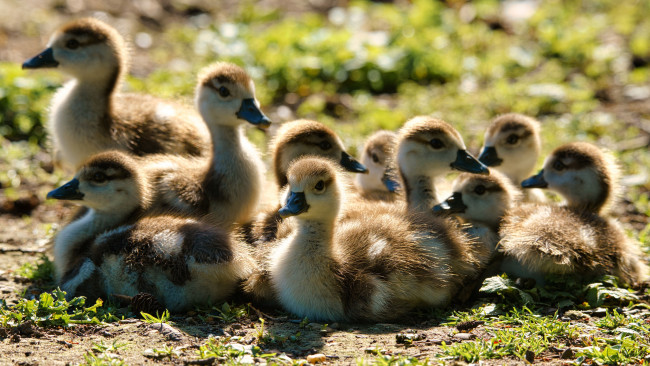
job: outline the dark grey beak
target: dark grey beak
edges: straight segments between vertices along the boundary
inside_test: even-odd
[[[268,127],[271,123],[270,119],[262,113],[255,103],[255,101],[253,98],[243,99],[240,108],[236,115],[239,119],[243,119],[256,126],[264,128]]]
[[[290,193],[284,206],[278,210],[278,214],[283,218],[291,216],[295,216],[305,212],[309,209],[304,192],[290,192]]]
[[[359,173],[368,173],[367,167],[351,156],[347,152],[343,151],[340,163],[347,171]]]
[[[485,147],[482,151],[478,159],[482,163],[490,167],[494,166],[498,166],[502,164],[503,160],[499,158],[496,150],[494,146]]]
[[[83,200],[84,195],[79,189],[79,181],[76,177],[62,186],[51,191],[47,195],[48,200],[50,198],[62,200]]]
[[[22,69],[31,69],[52,67],[56,67],[60,64],[54,58],[52,48],[47,48],[39,54],[33,57],[26,61],[22,65]]]
[[[433,206],[433,213],[438,215],[460,213],[464,213],[468,207],[463,203],[461,192],[456,192],[446,200],[437,205]]]
[[[450,164],[451,168],[458,170],[478,174],[489,175],[489,169],[483,164],[477,160],[472,156],[465,150],[458,150],[457,157],[455,161]]]
[[[547,188],[548,184],[545,180],[543,174],[544,176],[544,170],[542,169],[534,176],[530,177],[525,180],[521,182],[521,187],[524,188]]]

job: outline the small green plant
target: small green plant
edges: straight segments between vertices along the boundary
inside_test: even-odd
[[[650,353],[650,346],[646,338],[642,341],[624,338],[619,340],[617,339],[612,340],[600,339],[596,340],[598,345],[583,348],[577,354],[576,364],[583,364],[587,363],[613,365],[642,364],[647,364],[647,358]]]
[[[57,289],[49,293],[42,293],[38,299],[31,300],[21,299],[15,306],[7,306],[4,300],[0,300],[0,325],[4,327],[9,327],[16,326],[28,321],[32,322],[36,325],[45,327],[52,326],[59,326],[66,327],[76,324],[100,324],[106,322],[118,321],[120,319],[112,313],[116,310],[109,306],[103,308],[103,301],[99,298],[93,306],[85,307],[85,297],[76,297],[68,301],[65,297],[65,292]]]
[[[79,364],[85,366],[122,366],[126,365],[123,360],[115,357],[115,355],[111,354],[104,353],[96,354],[88,352],[84,356],[84,363]]]
[[[55,287],[54,272],[54,264],[46,255],[42,255],[37,263],[25,263],[15,272],[19,275],[29,279],[34,282],[38,283],[43,288],[50,290]]]
[[[249,309],[248,305],[240,305],[242,306],[231,305],[226,302],[222,304],[221,308],[212,308],[218,311],[219,315],[215,316],[226,323],[232,323],[240,319],[249,315]]]
[[[616,309],[612,310],[606,309],[606,316],[596,321],[596,326],[604,328],[611,330],[615,329],[628,323],[628,320],[624,314],[619,314]]]
[[[91,349],[95,354],[107,352],[117,352],[118,350],[126,348],[127,344],[129,343],[119,343],[116,339],[113,343],[109,345],[104,344],[103,340],[99,342],[101,343],[93,343],[93,345]]]
[[[144,322],[152,324],[155,323],[168,323],[170,318],[170,314],[168,310],[167,309],[161,314],[160,315],[157,311],[155,316],[144,312],[140,312],[142,317]]]
[[[167,359],[172,360],[172,359],[180,357],[184,348],[180,347],[175,347],[167,345],[164,345],[162,349],[153,348],[145,350],[143,354],[146,357],[157,359]]]

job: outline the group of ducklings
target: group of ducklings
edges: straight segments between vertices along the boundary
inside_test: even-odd
[[[269,148],[278,191],[269,190],[261,155],[243,133],[246,122],[264,128],[272,122],[259,109],[253,81],[241,67],[221,61],[205,68],[199,75],[195,95],[196,110],[148,96],[117,92],[127,68],[127,54],[123,38],[111,26],[94,19],[78,19],[54,32],[45,51],[23,63],[23,68],[58,67],[73,78],[58,91],[50,108],[49,129],[57,165],[77,170],[73,180],[47,194],[49,198],[74,201],[84,206],[54,238],[54,259],[57,281],[69,296],[110,297],[148,293],[170,311],[183,311],[198,305],[222,302],[239,291],[268,306],[277,305],[296,315],[318,321],[383,321],[394,319],[415,306],[446,306],[455,298],[465,299],[489,266],[497,259],[501,270],[542,281],[548,273],[588,277],[609,273],[632,285],[646,280],[647,272],[639,246],[627,237],[608,210],[617,193],[618,171],[611,155],[592,145],[580,142],[560,146],[547,158],[541,171],[528,179],[540,152],[539,123],[532,118],[514,113],[496,118],[485,134],[485,144],[478,160],[468,153],[461,135],[447,122],[423,115],[408,120],[398,132],[380,131],[369,137],[359,162],[346,152],[342,140],[329,128],[316,121],[298,120],[281,124]],[[462,172],[453,184],[453,195],[442,202],[434,182],[454,170]],[[537,188],[553,189],[565,197],[565,205],[548,203]],[[354,182],[343,170],[359,173]]]

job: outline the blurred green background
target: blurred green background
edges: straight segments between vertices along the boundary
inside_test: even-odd
[[[650,74],[650,2],[605,0],[581,1],[434,1],[426,0],[386,2],[313,0],[309,1],[216,2],[183,0],[151,1],[1,1],[0,104],[3,167],[0,179],[3,188],[14,188],[33,173],[30,163],[14,166],[24,150],[32,157],[48,144],[44,128],[49,100],[66,78],[55,70],[24,72],[19,63],[43,49],[52,31],[69,19],[90,15],[111,22],[129,39],[132,46],[132,68],[124,89],[191,101],[197,70],[216,60],[229,60],[244,66],[253,75],[262,107],[276,123],[298,118],[312,118],[333,126],[354,153],[365,137],[379,128],[396,130],[410,117],[426,113],[445,119],[459,129],[473,152],[481,146],[483,131],[491,119],[500,113],[519,112],[535,116],[542,122],[544,152],[571,140],[587,140],[616,151],[624,165],[625,183],[631,187],[628,195],[641,213],[650,214],[649,192]],[[266,139],[259,133],[251,131],[251,137],[264,150]],[[57,180],[40,174],[35,180]],[[2,8],[14,9],[9,15]]]

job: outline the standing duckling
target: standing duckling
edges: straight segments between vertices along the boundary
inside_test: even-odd
[[[517,186],[533,171],[541,150],[540,125],[536,119],[522,114],[508,113],[494,119],[485,133],[484,144],[479,159],[482,163],[503,173]],[[529,189],[524,192],[525,201],[544,203],[546,199],[542,191],[538,189]]]
[[[368,174],[360,174],[356,176],[355,183],[362,197],[369,199],[373,199],[391,201],[397,198],[396,190],[400,187],[389,168],[390,164],[390,159],[393,153],[393,147],[396,139],[396,135],[393,131],[380,130],[371,135],[366,141],[362,151],[361,161],[368,169]]]
[[[567,275],[586,279],[605,274],[617,275],[623,283],[634,285],[647,280],[647,267],[643,261],[643,256],[637,244],[629,239],[616,221],[601,216],[618,196],[618,168],[613,156],[588,143],[576,142],[560,146],[547,158],[541,171],[536,175],[522,182],[522,188],[548,188],[561,194],[566,200],[565,206],[547,205],[526,205],[514,209],[507,215],[501,230],[501,247],[506,259],[503,269],[516,275],[530,277],[542,283],[545,275]]]
[[[433,206],[440,203],[434,183],[435,178],[443,176],[454,170],[462,171],[480,174],[488,174],[488,168],[473,157],[467,151],[462,138],[458,131],[445,121],[426,116],[419,116],[411,119],[405,123],[398,133],[395,151],[395,160],[398,166],[403,188],[405,192],[407,205],[410,212],[429,212]]]
[[[296,228],[290,235],[275,242],[268,259],[269,281],[278,302],[291,313],[317,321],[386,321],[397,317],[415,306],[444,306],[458,289],[459,279],[449,270],[452,253],[445,248],[445,238],[440,232],[432,233],[413,224],[393,205],[363,204],[356,205],[359,210],[354,214],[347,209],[347,221],[337,221],[346,195],[345,183],[338,168],[328,158],[304,157],[291,164],[287,174],[289,186],[284,206],[278,211],[282,217],[294,216]]]
[[[51,105],[49,123],[56,163],[74,169],[93,154],[106,150],[117,149],[140,155],[159,153],[170,153],[199,156],[208,154],[210,147],[208,131],[197,114],[187,107],[154,98],[148,95],[124,94],[118,92],[120,83],[127,71],[127,48],[121,35],[112,27],[96,19],[84,18],[66,24],[53,34],[46,49],[41,53],[23,63],[23,69],[57,67],[74,78],[55,94]]]
[[[199,76],[196,91],[196,105],[211,134],[213,150],[209,164],[199,164],[174,170],[160,177],[156,185],[157,193],[161,197],[159,202],[179,211],[194,214],[209,214],[211,221],[220,226],[226,228],[235,223],[244,223],[250,220],[260,200],[264,179],[265,168],[258,150],[245,136],[244,123],[265,127],[272,122],[259,110],[259,103],[255,98],[255,89],[253,81],[243,69],[236,65],[220,61],[203,69]]]

